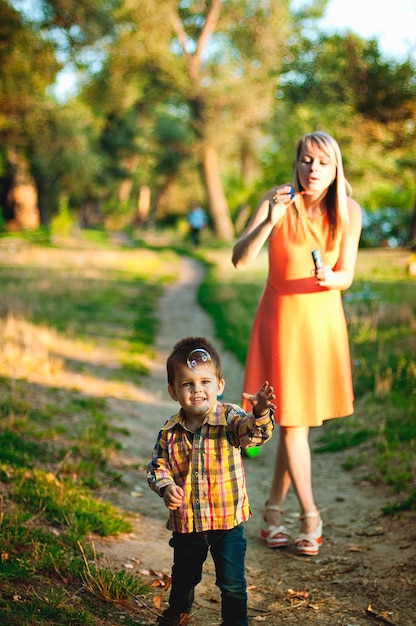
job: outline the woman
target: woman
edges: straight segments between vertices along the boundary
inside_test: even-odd
[[[247,392],[257,389],[265,378],[274,387],[277,400],[276,420],[281,428],[270,494],[264,508],[261,535],[270,549],[287,546],[289,535],[283,523],[283,505],[289,488],[292,484],[300,506],[300,532],[294,543],[299,555],[317,555],[322,541],[322,522],[312,491],[311,456],[308,436],[310,427],[322,425],[324,420],[353,414],[353,392],[347,330],[340,292],[352,285],[361,229],[361,208],[350,196],[351,188],[344,177],[341,153],[337,142],[328,134],[318,131],[303,136],[298,143],[294,171],[294,183],[279,186],[267,192],[260,201],[246,229],[234,246],[232,261],[236,268],[243,267],[256,257],[267,240],[269,253],[269,274],[255,317],[249,345],[243,389]],[[323,263],[321,268],[313,269],[312,250],[320,250]]]

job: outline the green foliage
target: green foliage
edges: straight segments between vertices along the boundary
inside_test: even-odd
[[[411,220],[410,210],[406,210],[406,206],[410,207],[411,203],[411,198],[409,192],[401,194],[401,198],[397,192],[394,199],[385,194],[383,197],[375,198],[375,193],[373,190],[372,195],[375,205],[375,209],[373,212],[363,211],[363,229],[360,243],[361,247],[374,247],[386,245],[386,243],[391,247],[403,246],[410,243],[410,234],[411,230],[410,226]],[[377,210],[380,206],[385,208]],[[393,205],[396,208],[389,208]]]
[[[57,235],[63,237],[69,237],[74,231],[76,223],[74,217],[69,208],[67,199],[62,199],[59,204],[58,213],[51,219],[50,226],[50,231],[52,236]]]
[[[6,428],[6,429],[0,431],[0,460],[5,463],[19,467],[25,467],[30,466],[31,460],[33,458],[47,456],[48,446],[45,444],[32,441],[25,441],[18,433]]]
[[[38,112],[45,103],[44,94],[45,89],[52,80],[60,65],[53,54],[53,47],[50,41],[43,37],[25,21],[21,19],[19,13],[9,3],[3,0],[0,4],[0,18],[2,26],[2,45],[0,51],[0,104],[4,117],[1,123],[6,128],[8,137],[24,136],[24,129],[19,129],[18,124],[25,117]]]
[[[415,87],[413,79],[414,69],[410,60],[400,64],[393,60],[384,60],[375,40],[366,41],[351,32],[344,36],[337,34],[319,34],[317,40],[304,38],[300,43],[297,56],[287,56],[285,70],[296,74],[296,80],[287,81],[284,91],[292,102],[325,102],[332,103],[339,102],[339,84],[343,85],[342,107],[348,106],[350,111],[384,123],[402,115],[415,94]],[[366,89],[362,88],[363,79],[366,84]]]
[[[285,2],[263,4],[246,1],[222,3],[217,17],[210,3],[161,3],[157,0],[142,0],[140,6],[118,0],[76,2],[69,0],[64,7],[47,0],[28,11],[29,2],[0,2],[4,44],[0,57],[1,110],[6,113],[0,123],[3,140],[0,150],[3,196],[7,195],[7,181],[13,174],[16,155],[25,154],[39,190],[41,221],[45,226],[59,211],[59,197],[67,196],[71,212],[77,213],[83,224],[101,223],[113,229],[133,223],[137,216],[137,199],[141,186],[151,187],[150,221],[163,221],[183,215],[193,200],[208,197],[215,209],[211,215],[214,231],[221,237],[221,224],[231,230],[227,202],[233,215],[241,207],[255,202],[260,190],[291,179],[294,148],[300,134],[320,127],[335,135],[342,146],[347,174],[359,202],[373,212],[386,207],[401,208],[409,215],[414,208],[415,68],[411,57],[404,62],[384,58],[376,41],[367,41],[350,32],[344,35],[321,33],[318,20],[325,4],[319,1],[300,8]],[[73,68],[79,95],[60,103],[53,99],[53,83],[61,66],[57,59]],[[214,158],[202,163],[207,146]],[[176,11],[177,22],[171,20],[171,12]],[[174,26],[180,23],[184,38]]]

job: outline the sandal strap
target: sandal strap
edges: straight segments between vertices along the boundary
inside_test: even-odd
[[[299,515],[299,519],[302,520],[309,518],[313,518],[320,517],[320,513],[319,510],[317,510],[315,511],[303,513]]]
[[[322,541],[322,528],[323,530],[322,519],[318,525],[314,532],[304,533],[299,533],[298,537],[294,540],[296,545],[301,542],[305,541],[310,543],[313,547],[317,547]]]
[[[276,511],[283,515],[284,511],[279,505],[270,505],[266,503],[264,506],[263,511],[264,513],[268,511]]]
[[[318,538],[315,533],[300,533],[296,539],[295,540],[295,544],[297,544],[301,542],[306,541],[311,544],[312,547],[315,547],[319,545],[318,540]]]
[[[267,531],[270,537],[274,537],[276,535],[284,535],[289,536],[289,532],[288,531],[284,525],[277,526],[273,525],[268,525],[267,527]]]

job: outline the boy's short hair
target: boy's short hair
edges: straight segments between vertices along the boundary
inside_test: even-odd
[[[207,351],[211,357],[211,361],[214,367],[218,379],[223,379],[223,375],[221,362],[219,354],[212,344],[205,337],[186,337],[177,342],[174,346],[172,351],[167,360],[167,378],[169,384],[173,384],[175,376],[174,377],[176,365],[187,364],[187,359],[191,351],[201,349]]]

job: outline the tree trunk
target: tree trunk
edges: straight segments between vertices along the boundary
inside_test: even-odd
[[[118,194],[119,200],[121,204],[127,204],[129,201],[133,184],[133,176],[140,162],[140,157],[137,155],[133,155],[123,160],[123,166],[127,171],[130,175],[121,181]]]
[[[37,181],[38,199],[38,205],[40,224],[44,226],[48,226],[50,219],[50,212],[49,208],[50,204],[50,194],[49,185],[43,181],[41,182]]]
[[[121,181],[121,182],[119,186],[118,197],[120,204],[125,205],[129,200],[133,184],[133,180],[130,178],[126,178]]]
[[[213,223],[213,228],[217,237],[223,241],[230,242],[234,239],[234,231],[232,222],[229,215],[228,206],[220,177],[217,152],[214,146],[208,143],[204,143],[202,149],[202,163],[204,176],[204,180],[206,187],[209,206],[209,210]]]
[[[140,185],[137,201],[137,208],[136,221],[139,226],[143,225],[146,221],[148,217],[150,212],[151,198],[151,190],[149,186],[145,185]]]
[[[12,177],[11,186],[7,194],[5,212],[9,219],[7,219],[7,229],[11,231],[15,231],[38,228],[40,223],[39,217],[37,187],[34,180],[30,172],[28,164],[25,158],[20,155],[14,150],[9,150],[8,156],[14,171]]]

